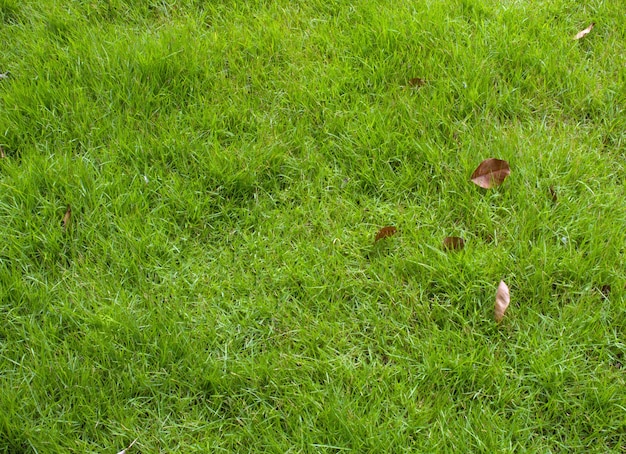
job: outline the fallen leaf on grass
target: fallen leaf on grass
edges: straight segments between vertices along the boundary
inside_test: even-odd
[[[134,445],[137,440],[136,438],[128,447],[117,453],[120,454],[127,454],[127,451]]]
[[[475,184],[483,188],[488,189],[499,186],[510,174],[510,168],[508,162],[506,161],[494,158],[490,158],[483,161],[472,174],[471,179]]]
[[[589,34],[595,25],[595,23],[591,23],[589,26],[575,35],[574,40],[578,40]]]
[[[446,237],[443,241],[443,248],[446,250],[462,250],[464,247],[464,239],[459,237]]]
[[[416,77],[411,79],[408,82],[409,86],[413,87],[413,88],[425,86],[426,82],[423,78]]]
[[[503,318],[505,312],[510,302],[510,295],[508,286],[502,280],[499,285],[496,293],[496,297],[494,313],[495,319],[499,324]]]
[[[4,159],[5,157],[6,159],[6,155],[4,151],[3,147],[0,146],[0,158]]]
[[[392,226],[388,226],[381,228],[376,235],[374,243],[380,240],[381,239],[395,235],[397,231],[396,227]]]
[[[71,207],[72,206],[68,205],[64,216],[62,220],[62,226],[64,229],[67,228],[71,218]]]

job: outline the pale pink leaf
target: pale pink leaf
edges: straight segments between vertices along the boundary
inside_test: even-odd
[[[589,26],[575,35],[574,40],[578,40],[589,34],[595,25],[595,23],[591,23]]]
[[[501,281],[499,285],[496,293],[496,297],[494,313],[495,319],[498,323],[502,321],[505,312],[510,302],[510,295],[508,286],[506,285],[504,281]]]

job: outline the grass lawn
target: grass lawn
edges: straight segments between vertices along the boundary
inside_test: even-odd
[[[448,1],[232,0],[0,0],[0,74],[0,131],[0,453],[118,453],[136,439],[128,453],[299,452],[325,453],[450,452],[626,452],[626,20],[623,0],[452,0]],[[507,160],[512,173],[500,187],[484,190],[469,181],[474,169],[487,157]],[[495,292],[501,279],[508,283],[512,301],[501,324],[494,321]],[[447,252],[441,244],[446,236],[464,237],[465,249]],[[396,226],[396,235],[373,242],[383,226]],[[571,39],[593,21],[595,28],[581,40]]]

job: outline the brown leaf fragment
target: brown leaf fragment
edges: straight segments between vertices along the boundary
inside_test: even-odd
[[[595,25],[596,24],[592,22],[588,27],[581,31],[577,33],[573,39],[576,40],[578,40],[589,34]]]
[[[448,251],[457,250],[461,250],[464,248],[464,244],[465,242],[463,238],[457,237],[446,237],[443,241],[443,246],[444,250],[450,250]]]
[[[601,287],[601,292],[604,297],[607,298],[610,296],[611,290],[611,285],[607,284],[606,284]]]
[[[381,239],[389,237],[395,235],[397,232],[397,228],[393,226],[388,226],[381,228],[378,232],[375,237],[375,242],[379,241]]]
[[[471,179],[475,184],[483,188],[488,189],[501,185],[506,178],[510,175],[510,168],[508,162],[506,161],[494,158],[489,158],[480,163],[480,164],[472,174]]]
[[[425,79],[418,77],[414,77],[409,80],[408,83],[410,87],[416,88],[424,86],[426,83]]]
[[[68,227],[71,217],[71,206],[67,204],[67,208],[64,216],[62,220],[62,226],[64,229]]]
[[[2,159],[6,158],[6,155],[2,146],[0,146],[0,159]]]
[[[557,202],[558,199],[557,194],[553,185],[552,184],[549,188],[549,192],[551,197],[553,201],[553,202]]]
[[[502,321],[505,312],[510,302],[510,295],[508,286],[506,285],[504,281],[501,281],[498,287],[496,294],[496,298],[494,311],[494,315],[496,322],[500,323]]]

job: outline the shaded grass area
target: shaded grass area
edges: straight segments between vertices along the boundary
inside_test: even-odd
[[[1,72],[10,71],[10,79],[0,80],[0,128],[5,158],[0,160],[0,313],[0,452],[117,452],[138,437],[132,452],[341,452],[461,451],[480,452],[618,452],[626,447],[624,256],[625,26],[621,2],[522,2],[468,1],[379,4],[370,1],[290,2],[24,2],[0,0]],[[482,191],[468,181],[472,170],[487,156],[508,160],[512,175],[498,190]],[[500,278],[511,287],[512,303],[501,327],[493,322],[493,298]],[[466,250],[449,255],[440,249],[447,234],[466,238]],[[397,225],[400,234],[373,245],[374,234],[382,225]],[[597,27],[582,41],[570,38],[592,21]],[[72,204],[73,218],[65,231],[60,225],[67,204]],[[424,87],[409,87],[413,77],[425,78]]]

